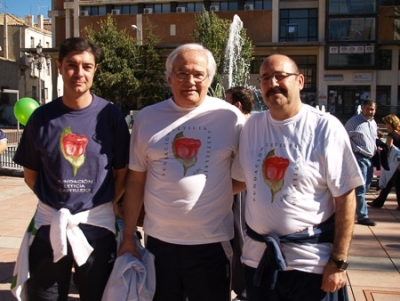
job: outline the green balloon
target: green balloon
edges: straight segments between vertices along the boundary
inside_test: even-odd
[[[39,105],[37,101],[31,98],[25,97],[17,101],[15,105],[14,106],[14,114],[16,118],[22,125],[26,125],[31,115],[35,109],[39,107]]]

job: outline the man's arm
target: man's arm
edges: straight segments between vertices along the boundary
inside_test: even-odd
[[[121,217],[121,213],[119,211],[119,206],[118,202],[121,198],[123,195],[125,191],[125,185],[126,177],[128,169],[126,165],[124,168],[114,170],[114,179],[115,193],[115,197],[112,201],[113,206],[115,215]]]
[[[146,172],[141,172],[130,170],[129,169],[125,185],[125,192],[122,205],[123,207],[124,233],[122,243],[118,252],[118,256],[119,256],[125,253],[132,253],[135,257],[140,258],[135,241],[134,236],[136,230],[136,226],[143,202],[144,196],[144,189],[146,181]]]
[[[336,203],[335,224],[335,236],[331,256],[337,259],[344,260],[348,260],[348,253],[352,239],[354,227],[354,223],[356,204],[354,189],[334,199]],[[333,262],[329,261],[328,262],[324,269],[321,289],[327,292],[333,292],[343,287],[346,283],[346,272],[339,270]]]
[[[25,182],[29,188],[33,191],[34,191],[34,186],[37,176],[37,171],[32,170],[25,167],[24,168],[24,178]]]
[[[0,141],[0,154],[2,154],[6,149],[7,151],[7,142],[5,141]]]

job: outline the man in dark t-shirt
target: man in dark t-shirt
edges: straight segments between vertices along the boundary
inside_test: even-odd
[[[26,282],[29,300],[67,300],[72,267],[75,271],[74,279],[80,294],[80,300],[100,301],[116,257],[115,222],[114,210],[124,191],[124,183],[127,170],[129,143],[129,132],[124,117],[118,107],[90,92],[94,75],[100,59],[101,51],[99,47],[85,39],[79,38],[68,38],[60,46],[59,57],[56,63],[64,83],[64,95],[36,109],[28,121],[15,156],[14,161],[24,167],[24,175],[25,181],[39,199],[38,209],[34,218],[34,239],[29,248],[29,278]]]

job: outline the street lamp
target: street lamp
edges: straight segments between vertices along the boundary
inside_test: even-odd
[[[50,68],[51,58],[52,57],[48,54],[44,54],[42,51],[42,47],[40,43],[40,41],[36,48],[36,53],[35,55],[29,54],[27,56],[29,65],[31,70],[34,71],[35,67],[38,69],[38,84],[39,100],[39,104],[42,105],[42,101],[41,80],[41,70],[45,68],[45,63],[47,66],[47,68]]]
[[[136,37],[139,43],[139,45],[142,45],[142,32],[140,28],[141,27],[136,26],[138,25],[133,24],[132,26],[131,24],[131,28],[134,30],[138,30],[137,31]]]

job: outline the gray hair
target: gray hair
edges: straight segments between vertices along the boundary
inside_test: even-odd
[[[194,51],[203,51],[207,58],[207,70],[208,76],[210,80],[210,84],[212,82],[216,71],[216,63],[212,53],[208,49],[201,45],[196,43],[187,43],[189,44],[184,44],[176,48],[176,49],[171,52],[166,61],[166,72],[165,72],[167,79],[172,75],[173,70],[173,66],[178,55],[185,51],[193,50]]]

